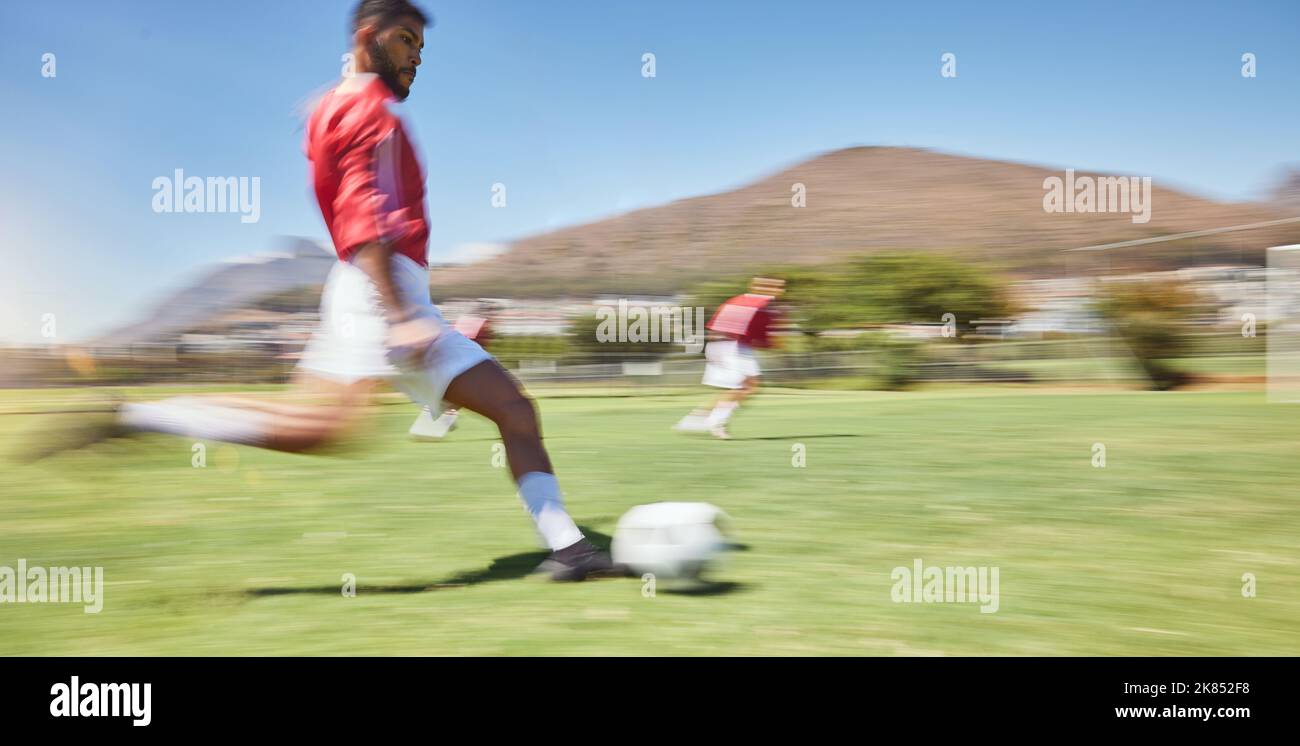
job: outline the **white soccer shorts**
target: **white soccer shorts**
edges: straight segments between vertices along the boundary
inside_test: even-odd
[[[759,376],[761,372],[755,354],[749,346],[733,340],[720,340],[708,343],[705,350],[706,366],[702,383],[709,386],[727,389],[741,389],[746,378]]]
[[[378,290],[365,272],[351,263],[339,262],[330,272],[322,294],[320,323],[304,351],[299,368],[327,379],[348,383],[363,379],[383,379],[417,403],[441,409],[444,394],[451,381],[475,365],[492,358],[483,348],[448,325],[430,299],[427,270],[405,256],[395,255],[392,260],[393,281],[403,300],[419,314],[433,319],[443,330],[418,365],[399,367],[392,362],[386,345],[387,323],[381,308]]]

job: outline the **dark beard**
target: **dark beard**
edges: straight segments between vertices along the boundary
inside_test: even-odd
[[[405,101],[410,92],[409,87],[403,84],[400,78],[397,67],[384,48],[376,42],[372,42],[369,51],[376,73],[390,89],[399,101]]]

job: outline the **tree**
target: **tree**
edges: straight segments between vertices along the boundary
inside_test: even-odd
[[[958,326],[967,329],[973,320],[1012,317],[1020,311],[1011,300],[1006,280],[974,264],[945,255],[917,252],[896,252],[864,256],[813,269],[802,267],[775,268],[761,274],[787,279],[787,289],[782,301],[790,310],[791,320],[807,333],[816,334],[832,329],[859,328],[869,325],[888,323],[942,323],[946,314],[952,314]],[[694,301],[709,313],[725,298],[744,291],[749,278],[702,283],[691,294]]]
[[[1153,389],[1166,391],[1189,382],[1190,375],[1176,368],[1171,360],[1186,353],[1189,344],[1185,331],[1195,317],[1205,311],[1206,306],[1192,288],[1182,282],[1172,281],[1120,281],[1107,283],[1096,302],[1099,314],[1112,325],[1117,335],[1126,343],[1151,383]]]
[[[856,311],[873,323],[941,323],[947,314],[952,314],[959,328],[968,328],[973,321],[981,319],[1006,318],[1019,313],[1008,293],[1008,283],[976,264],[944,255],[912,252],[878,254],[851,261],[847,269],[847,281],[856,287],[849,290]]]

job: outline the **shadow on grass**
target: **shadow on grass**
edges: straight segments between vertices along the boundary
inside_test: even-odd
[[[358,594],[403,594],[428,592],[477,585],[490,582],[522,579],[530,575],[547,556],[547,551],[532,551],[514,554],[495,559],[486,567],[474,570],[466,570],[436,581],[377,585],[365,585],[358,583],[355,589]],[[254,588],[244,590],[242,595],[252,598],[308,594],[333,595],[341,594],[342,584],[319,586],[279,587]],[[580,527],[587,539],[604,550],[610,546],[610,537],[585,527]]]
[[[489,566],[476,570],[464,571],[438,581],[377,585],[356,584],[357,594],[399,594],[427,592],[474,585],[495,581],[518,579],[528,576],[546,556],[546,552],[526,552],[495,559]],[[247,588],[243,593],[250,597],[261,597],[304,594],[336,595],[341,593],[341,584],[323,586]]]
[[[717,596],[745,590],[748,586],[742,583],[727,581],[712,582],[704,581],[700,584],[692,587],[676,588],[664,588],[658,591],[665,594],[683,596]]]
[[[753,440],[800,440],[826,438],[859,438],[868,436],[861,434],[816,434],[814,435],[792,435],[770,436],[746,437],[733,437],[732,440],[740,441]]]

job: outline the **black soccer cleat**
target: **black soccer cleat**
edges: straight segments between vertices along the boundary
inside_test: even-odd
[[[583,538],[574,544],[559,550],[555,550],[538,566],[536,573],[549,573],[551,580],[562,582],[581,581],[588,577],[624,576],[626,572],[612,561],[609,554],[599,549]]]

